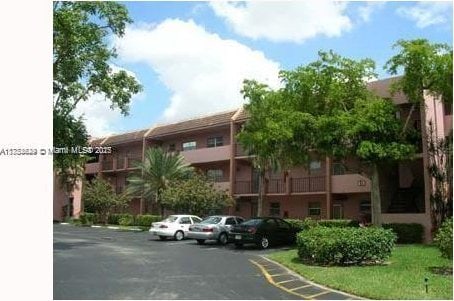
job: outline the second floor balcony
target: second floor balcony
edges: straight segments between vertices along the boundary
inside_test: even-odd
[[[101,165],[102,171],[110,171],[125,170],[129,170],[137,168],[136,166],[136,162],[141,162],[142,158],[140,154],[133,154],[131,155],[125,156],[121,156],[113,158],[107,159],[101,162]]]
[[[289,178],[285,182],[283,178],[277,179],[268,179],[265,184],[265,194],[293,194],[316,193],[322,193],[326,191],[326,180],[325,176],[311,176],[313,177],[293,178]],[[258,181],[235,181],[235,195],[251,195],[258,194],[259,186]]]
[[[225,145],[223,146],[204,148],[182,151],[180,153],[184,158],[186,163],[193,164],[211,162],[222,161],[229,160],[231,153],[231,145]]]

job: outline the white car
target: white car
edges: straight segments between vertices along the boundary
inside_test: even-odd
[[[153,223],[149,231],[152,235],[157,236],[162,240],[172,237],[176,240],[179,241],[183,239],[187,236],[189,230],[189,226],[193,224],[198,223],[202,221],[202,219],[196,216],[192,215],[171,215],[162,221]]]

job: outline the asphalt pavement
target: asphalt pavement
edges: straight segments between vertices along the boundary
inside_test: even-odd
[[[54,299],[195,299],[203,300],[212,299],[300,299],[302,298],[270,284],[260,269],[250,261],[259,260],[260,256],[277,249],[259,250],[254,247],[246,247],[242,249],[235,249],[233,245],[223,246],[212,244],[198,245],[195,240],[171,241],[161,241],[151,237],[148,232],[130,232],[101,228],[89,228],[55,224],[54,229],[53,291]]]

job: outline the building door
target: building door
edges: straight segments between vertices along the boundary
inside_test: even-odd
[[[343,208],[342,204],[333,204],[333,210],[332,215],[333,219],[342,219],[343,217]]]

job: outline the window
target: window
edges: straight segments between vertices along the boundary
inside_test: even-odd
[[[221,136],[217,137],[211,137],[207,139],[207,146],[208,148],[212,147],[216,147],[223,146],[223,137]]]
[[[371,211],[371,202],[367,200],[364,200],[360,202],[360,206],[359,211],[362,213],[370,213]]]
[[[191,216],[193,223],[199,223],[203,220],[197,217],[193,216],[192,218]]]
[[[228,218],[227,217],[225,224],[226,225],[235,225],[236,223],[234,218],[232,217]]]
[[[309,202],[309,216],[320,216],[321,214],[320,202]]]
[[[333,163],[333,175],[344,175],[346,170],[344,165],[341,163]]]
[[[291,228],[290,224],[282,220],[278,219],[276,219],[277,224],[279,228],[289,230]]]
[[[176,149],[174,142],[173,144],[169,144],[168,149],[169,152],[174,152]]]
[[[181,217],[179,223],[180,224],[191,224],[191,221],[189,217]]]
[[[187,141],[189,142],[184,142],[182,145],[182,147],[183,151],[192,150],[196,149],[196,141]]]
[[[272,202],[274,203],[270,203],[269,214],[272,216],[280,216],[280,203],[278,202]]]
[[[215,182],[221,182],[223,179],[223,170],[219,169],[211,169],[207,171],[207,178],[212,181]]]
[[[321,169],[321,161],[311,161],[310,163],[310,167],[309,165],[311,171],[317,171]]]
[[[240,217],[236,217],[236,220],[238,224],[245,222],[244,221],[244,219]]]

